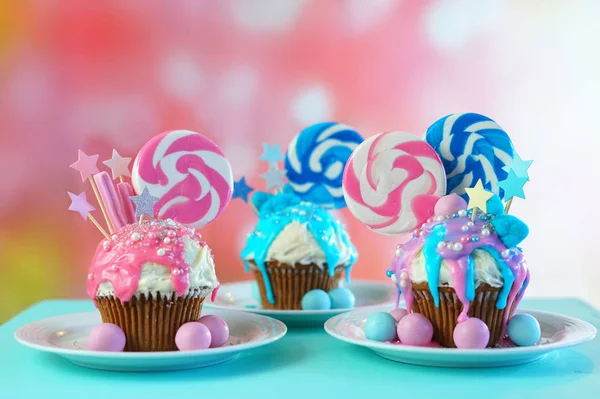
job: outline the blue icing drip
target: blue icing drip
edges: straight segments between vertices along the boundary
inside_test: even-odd
[[[439,276],[441,265],[443,259],[437,250],[438,243],[442,241],[446,235],[446,231],[443,224],[440,224],[433,227],[431,234],[425,240],[423,248],[423,253],[425,260],[425,268],[430,292],[434,300],[435,306],[439,308],[439,294],[438,290]]]
[[[466,277],[466,294],[468,301],[473,301],[475,297],[475,275],[474,260],[471,254],[470,256],[469,254],[468,259]]]
[[[489,246],[479,247],[487,252],[491,255],[498,265],[502,276],[504,281],[504,284],[497,301],[496,306],[499,309],[503,309],[506,307],[509,294],[515,278],[513,272],[500,256],[497,250]]]
[[[263,275],[267,294],[267,298],[270,303],[275,303],[271,285],[266,272],[266,264],[268,252],[274,240],[288,224],[295,221],[306,225],[323,251],[328,267],[328,273],[332,276],[341,256],[333,236],[336,233],[351,252],[350,261],[346,268],[347,277],[357,257],[356,251],[340,223],[325,210],[309,202],[302,202],[296,197],[289,193],[281,193],[268,199],[261,204],[259,210],[260,218],[255,230],[249,237],[241,255],[244,260],[246,272],[249,272],[249,264],[246,259],[252,255],[255,263]]]

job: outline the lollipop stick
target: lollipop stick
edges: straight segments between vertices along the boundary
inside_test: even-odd
[[[509,211],[512,204],[512,202],[514,197],[511,197],[507,202],[505,206],[504,213],[507,214],[508,214]]]
[[[124,175],[120,175],[119,177],[120,183],[124,183],[125,182],[123,176]]]
[[[473,221],[474,223],[475,219],[476,211],[478,208],[473,208],[472,210],[471,217],[471,221]]]
[[[146,215],[143,214],[141,215],[140,216],[138,225],[141,225],[144,220],[144,216]]]
[[[97,186],[91,175],[88,178],[89,180],[101,210],[107,224],[109,230],[111,234],[113,233],[113,229],[107,214],[103,201],[101,200]]]
[[[87,214],[87,216],[97,228],[105,237],[105,238],[109,240],[110,239],[109,236],[102,226],[99,223],[93,216],[89,211]]]

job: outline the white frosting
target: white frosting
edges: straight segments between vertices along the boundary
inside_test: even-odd
[[[479,249],[475,249],[472,254],[475,271],[475,283],[476,287],[482,283],[486,283],[493,287],[503,287],[503,279],[501,275],[500,270],[496,262],[493,258],[487,251]],[[425,268],[425,258],[421,249],[415,257],[411,265],[410,272],[412,282],[417,283],[422,283],[427,281],[427,274]],[[444,259],[441,265],[439,277],[439,286],[446,284],[451,287],[453,286],[449,265]]]
[[[206,295],[216,287],[218,283],[215,272],[215,267],[209,246],[202,246],[194,239],[188,236],[184,236],[184,260],[190,266],[189,277],[189,286],[188,291],[195,289],[206,288],[202,293]],[[137,289],[135,295],[161,292],[162,294],[175,292],[171,280],[171,270],[167,267],[163,265],[151,262],[146,262],[142,267],[141,273]],[[109,296],[113,295],[113,285],[109,282],[104,282],[100,284],[97,292],[97,296]]]
[[[266,260],[276,260],[280,263],[285,263],[292,266],[297,263],[304,264],[315,264],[321,267],[326,263],[326,259],[325,254],[309,230],[306,223],[303,224],[297,221],[291,221],[280,233],[273,242],[267,254]],[[351,259],[352,249],[345,245],[340,235],[334,234],[331,239],[335,242],[335,245],[340,254],[340,260],[337,265],[348,265]],[[247,261],[255,258],[253,253],[246,257]]]

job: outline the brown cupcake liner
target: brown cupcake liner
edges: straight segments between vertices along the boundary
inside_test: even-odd
[[[315,264],[306,265],[297,263],[293,266],[289,264],[282,264],[277,261],[270,261],[266,263],[266,270],[272,288],[274,299],[274,303],[270,303],[267,298],[267,292],[262,272],[258,269],[253,261],[250,261],[259,289],[263,309],[293,310],[302,310],[301,302],[303,297],[309,290],[320,289],[328,292],[339,286],[340,279],[346,267],[342,265],[337,266],[334,271],[334,276],[330,276],[326,264],[321,268]]]
[[[414,296],[412,311],[424,315],[432,322],[434,333],[434,340],[446,347],[456,347],[453,340],[453,333],[458,321],[458,317],[464,307],[456,294],[454,288],[446,286],[439,287],[439,307],[436,307],[427,283],[413,283],[412,288]],[[507,309],[497,309],[496,304],[501,288],[492,287],[487,284],[482,284],[476,288],[474,300],[470,302],[468,316],[481,319],[489,328],[490,336],[488,347],[494,347],[501,338],[503,328],[502,324],[504,313]]]
[[[143,294],[132,297],[129,301],[122,304],[119,299],[113,296],[100,296],[96,298],[96,303],[101,315],[103,322],[116,324],[123,330],[126,336],[126,342],[125,351],[134,352],[144,352],[173,351],[177,350],[175,342],[175,335],[180,326],[188,322],[197,321],[200,317],[203,302],[205,298],[197,289],[179,297],[174,292],[168,295],[164,295],[159,292],[155,295],[149,294],[147,296]]]

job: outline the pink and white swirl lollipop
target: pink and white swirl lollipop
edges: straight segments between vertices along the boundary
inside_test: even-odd
[[[186,130],[167,131],[154,137],[141,148],[134,162],[132,173],[132,183],[136,192],[141,194],[146,187],[152,196],[161,198],[154,207],[155,217],[170,218],[193,228],[199,228],[211,222],[224,210],[231,198],[233,190],[233,177],[231,165],[217,145],[206,137],[198,133]]]
[[[439,197],[445,194],[446,186],[446,178],[444,168],[436,151],[424,141],[409,133],[394,131],[379,134],[368,138],[355,149],[346,165],[343,177],[343,192],[348,208],[355,217],[369,228],[381,234],[393,235],[407,233],[424,223],[428,217],[433,215],[434,206]]]

